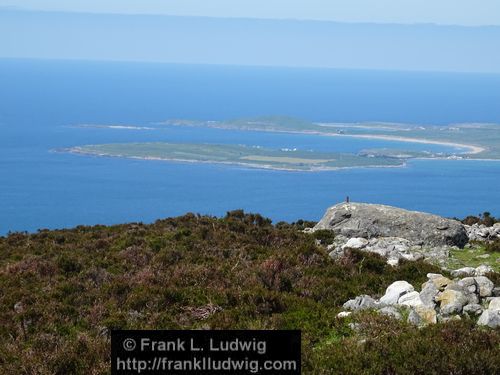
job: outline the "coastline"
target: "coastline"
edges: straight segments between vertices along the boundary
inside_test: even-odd
[[[469,152],[464,152],[461,154],[477,154],[482,152],[486,150],[485,148],[475,145],[465,144],[443,141],[430,140],[422,138],[413,138],[396,136],[380,135],[371,134],[361,135],[349,135],[343,134],[327,133],[333,136],[353,137],[358,138],[373,139],[377,139],[393,141],[397,141],[413,143],[430,144],[440,145],[461,148],[466,148],[470,150]]]
[[[477,154],[485,151],[486,148],[476,145],[466,144],[447,141],[433,140],[422,138],[415,138],[399,136],[372,134],[342,134],[312,130],[298,130],[268,129],[245,127],[236,127],[225,125],[211,124],[205,125],[167,124],[171,126],[204,127],[220,129],[228,129],[246,131],[271,132],[278,133],[300,134],[326,136],[345,137],[394,141],[413,143],[429,144],[445,146],[468,149],[470,151],[463,152],[460,154]]]

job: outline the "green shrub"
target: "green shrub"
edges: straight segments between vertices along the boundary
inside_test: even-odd
[[[486,242],[485,249],[488,252],[500,252],[500,239],[495,239],[494,241],[487,243]]]
[[[15,233],[0,238],[0,373],[44,373],[109,374],[109,330],[121,328],[140,329],[196,329],[200,328],[235,329],[303,329],[303,374],[357,373],[380,374],[433,373],[459,374],[490,373],[498,364],[499,331],[478,328],[466,322],[438,325],[420,330],[386,318],[365,314],[359,315],[362,331],[353,331],[349,325],[350,319],[340,320],[335,317],[345,301],[360,294],[381,295],[390,283],[403,278],[417,287],[425,280],[427,272],[440,272],[440,268],[421,262],[402,262],[399,267],[390,267],[382,257],[351,249],[337,263],[329,257],[324,246],[316,246],[316,239],[325,245],[333,241],[332,231],[318,231],[312,235],[301,232],[304,227],[311,227],[315,223],[304,222],[271,224],[270,220],[238,210],[230,212],[223,219],[192,214],[160,220],[151,225],[133,224],[86,227],[57,231],[41,231],[35,234]]]
[[[322,230],[316,230],[316,231],[312,233],[313,237],[321,243],[321,244],[326,245],[333,243],[335,236],[333,231],[325,229],[320,229]]]

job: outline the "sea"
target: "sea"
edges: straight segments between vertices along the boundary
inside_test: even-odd
[[[308,135],[214,129],[198,127],[159,126],[159,122],[171,119],[222,120],[271,115],[289,116],[317,122],[393,122],[432,126],[472,122],[500,123],[500,75],[484,74],[411,72],[167,64],[149,63],[0,59],[0,235],[21,231],[35,232],[41,229],[69,228],[79,225],[113,224],[128,222],[153,222],[158,219],[192,213],[222,216],[228,211],[238,209],[262,214],[274,221],[319,220],[327,208],[350,197],[351,201],[385,204],[459,218],[486,212],[500,216],[500,161],[414,160],[399,168],[361,168],[316,172],[264,170],[235,166],[81,156],[57,151],[72,146],[103,143],[157,141],[187,143],[239,144],[275,148],[291,148],[337,152],[355,152],[369,148],[401,148],[400,142]],[[449,146],[411,144],[414,150],[449,151]]]

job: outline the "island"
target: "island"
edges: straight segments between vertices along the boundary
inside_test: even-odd
[[[261,131],[309,134],[324,136],[349,137],[386,140],[416,143],[432,144],[455,147],[458,151],[453,155],[445,155],[451,157],[459,155],[463,158],[472,159],[489,159],[493,160],[500,159],[500,124],[476,123],[452,124],[444,126],[377,122],[355,123],[336,123],[312,122],[285,116],[265,116],[261,117],[220,121],[205,121],[173,119],[157,123],[156,125],[207,127],[223,129],[230,129],[252,131]],[[425,156],[419,154],[412,157],[418,157]],[[434,157],[443,157],[436,154]]]
[[[149,143],[123,143],[79,146],[64,150],[72,153],[97,156],[129,158],[151,160],[158,160],[184,162],[213,163],[230,164],[256,168],[296,171],[307,171],[334,170],[342,168],[361,167],[392,167],[404,165],[404,161],[397,158],[379,157],[367,157],[359,155],[344,153],[331,153],[282,149],[278,150],[260,147],[254,147],[242,145],[194,144],[182,144],[157,142]]]
[[[411,159],[439,159],[500,160],[500,126],[493,124],[456,124],[444,126],[419,125],[375,122],[371,123],[317,123],[284,116],[267,116],[254,118],[219,121],[208,121],[173,119],[144,126],[126,125],[74,125],[81,128],[125,130],[132,131],[165,130],[169,127],[187,127],[210,128],[244,131],[303,134],[321,137],[345,137],[392,141],[396,141],[394,147],[368,148],[353,153],[339,152],[324,152],[291,148],[274,149],[248,145],[191,143],[145,142],[139,143],[114,143],[77,146],[58,150],[83,155],[183,162],[212,163],[228,164],[254,168],[258,168],[293,171],[326,171],[346,168],[387,167],[402,167]],[[446,146],[446,151],[419,150],[409,146],[413,143]]]

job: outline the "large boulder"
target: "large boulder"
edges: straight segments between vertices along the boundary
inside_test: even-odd
[[[458,221],[444,218],[435,215],[419,212],[410,211],[390,206],[361,203],[346,203],[338,204],[329,208],[323,217],[313,230],[327,229],[332,231],[336,234],[351,238],[355,237],[368,239],[382,237],[397,237],[406,239],[413,244],[431,247],[456,246],[463,247],[468,241],[467,233],[463,225]]]
[[[484,276],[479,276],[474,278],[475,281],[478,287],[480,297],[487,297],[491,296],[494,288],[494,286],[493,282],[486,277]]]

